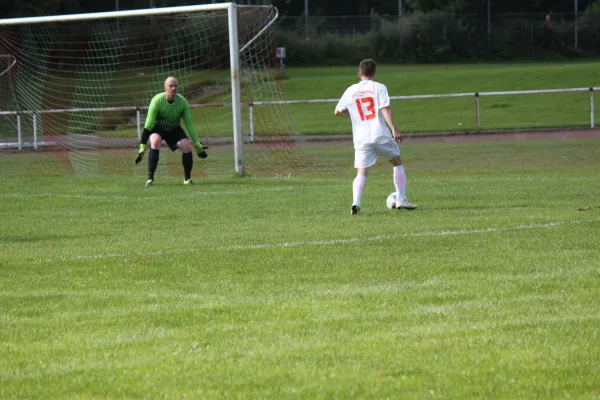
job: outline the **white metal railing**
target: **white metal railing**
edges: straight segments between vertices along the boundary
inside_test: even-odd
[[[438,98],[473,97],[475,101],[475,109],[476,129],[480,128],[481,122],[480,98],[486,96],[540,94],[574,92],[589,92],[590,100],[590,127],[595,128],[594,91],[600,90],[600,87],[591,87],[587,88],[576,88],[506,91],[473,92],[446,94],[409,95],[403,96],[390,96],[391,100],[431,99]],[[0,116],[17,115],[17,131],[18,140],[16,144],[18,149],[22,150],[23,146],[21,122],[21,116],[30,115],[32,119],[33,131],[33,147],[37,149],[39,143],[37,139],[37,117],[41,114],[63,113],[94,112],[136,111],[137,136],[140,141],[142,128],[141,111],[148,110],[148,106],[142,107],[125,107],[87,108],[57,109],[31,111],[0,111]],[[240,104],[249,108],[249,115],[250,141],[255,141],[254,108],[258,106],[294,104],[329,103],[337,103],[340,99],[314,99],[306,100],[261,101]],[[216,107],[231,107],[231,103],[212,103],[208,104],[189,104],[193,108]],[[0,144],[0,148],[5,147]]]
[[[409,95],[403,96],[390,96],[390,100],[401,100],[422,99],[443,98],[466,97],[474,97],[475,101],[475,107],[476,129],[479,130],[481,122],[480,97],[485,96],[513,95],[540,94],[570,92],[589,92],[590,96],[590,127],[595,128],[594,105],[594,90],[600,90],[600,87],[587,87],[585,88],[546,89],[539,90],[503,91],[477,92],[446,94]],[[254,102],[249,104],[250,128],[250,139],[254,140],[253,106],[262,105],[293,104],[318,103],[337,103],[340,99],[316,99],[314,100],[299,100],[277,101],[270,101]]]
[[[32,148],[37,149],[39,144],[37,130],[37,123],[38,115],[44,114],[67,113],[96,112],[136,111],[136,115],[137,137],[138,141],[141,139],[142,127],[141,111],[150,108],[147,106],[140,107],[134,106],[128,107],[115,107],[93,108],[50,109],[34,111],[0,111],[0,116],[7,116],[16,115],[17,123],[17,143],[0,143],[0,148],[7,147],[12,147],[16,146],[19,150],[23,150],[23,141],[21,117],[25,115],[31,115],[33,131],[33,139]],[[190,104],[190,108],[221,107],[231,107],[231,103],[213,103],[209,104]]]

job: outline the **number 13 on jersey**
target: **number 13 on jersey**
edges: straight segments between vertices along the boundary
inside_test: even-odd
[[[362,121],[369,120],[375,118],[376,114],[374,99],[371,97],[360,98],[355,100],[360,117]]]

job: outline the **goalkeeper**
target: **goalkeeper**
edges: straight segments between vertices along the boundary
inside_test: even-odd
[[[151,187],[154,183],[154,176],[159,160],[159,151],[162,139],[166,142],[169,148],[174,152],[178,147],[182,153],[182,163],[184,171],[184,184],[188,185],[192,184],[191,173],[193,166],[192,150],[196,151],[197,155],[201,158],[207,158],[206,150],[209,146],[204,146],[199,140],[191,119],[190,108],[186,99],[181,95],[177,93],[178,85],[177,79],[169,76],[164,82],[165,92],[158,94],[151,100],[141,140],[139,146],[139,151],[136,164],[140,162],[146,152],[148,139],[150,143],[148,162],[148,179],[144,187]],[[182,117],[191,142],[180,124]]]

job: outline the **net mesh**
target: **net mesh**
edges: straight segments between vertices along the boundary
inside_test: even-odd
[[[201,140],[210,147],[208,160],[195,160],[193,176],[231,176],[235,173],[233,144],[228,20],[227,10],[96,20],[0,26],[0,175],[146,175],[145,162],[137,166],[133,164],[148,105],[154,95],[164,90],[164,81],[170,75],[179,80],[179,92],[188,99],[196,129]],[[283,100],[283,94],[276,78],[275,44],[269,23],[277,16],[274,7],[237,6],[242,104],[243,154],[245,173],[255,175],[324,174],[330,170],[299,136],[287,105],[254,106],[250,121],[250,103],[258,101]],[[158,173],[182,175],[181,153],[169,151],[163,143]]]

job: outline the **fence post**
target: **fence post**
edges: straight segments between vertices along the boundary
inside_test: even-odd
[[[33,126],[33,135],[34,149],[37,149],[38,147],[37,134],[37,115],[35,112],[32,114]]]
[[[589,88],[590,98],[590,124],[591,128],[594,128],[595,126],[594,107],[594,88],[592,87]]]
[[[141,140],[141,125],[140,127],[141,115],[140,108],[138,107],[136,107],[136,120],[137,130],[137,134],[138,144]]]
[[[249,103],[249,116],[250,136],[250,142],[253,143],[255,138],[254,125],[254,107],[253,102]]]
[[[21,150],[22,150],[22,139],[21,122],[21,118],[19,114],[17,112],[17,124],[18,142],[18,149]]]
[[[480,126],[480,96],[478,92],[475,93],[476,113],[476,130],[479,130]]]
[[[530,45],[533,46],[535,41],[535,37],[534,26],[533,24],[530,24]]]

